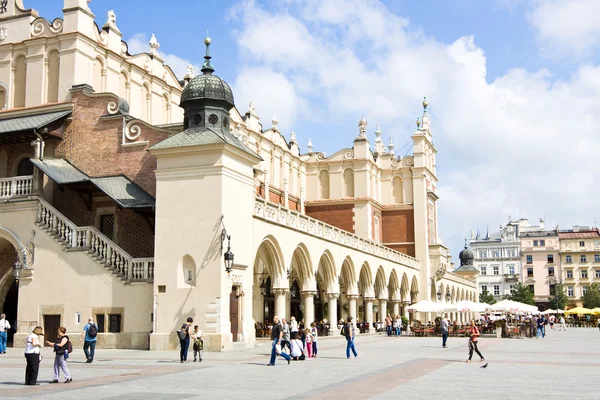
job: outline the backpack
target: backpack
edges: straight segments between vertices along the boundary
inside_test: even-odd
[[[87,336],[91,338],[96,338],[98,331],[97,326],[94,324],[89,324],[87,332]]]
[[[69,338],[68,341],[66,345],[67,347],[67,351],[70,355],[73,351],[73,349],[72,344]]]
[[[345,324],[344,324],[341,329],[340,332],[341,335],[343,336],[347,336],[347,328]]]

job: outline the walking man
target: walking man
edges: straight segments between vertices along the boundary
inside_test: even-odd
[[[560,324],[559,330],[563,330],[566,331],[566,325],[564,317],[561,315],[559,320],[559,324]]]
[[[537,337],[539,340],[540,335],[543,339],[545,336],[545,331],[544,326],[545,322],[543,317],[541,315],[538,319],[537,317],[537,330],[536,339]]]
[[[446,342],[447,342],[448,335],[449,331],[449,323],[446,315],[444,315],[440,322],[440,329],[442,337],[442,346],[443,348],[447,348]]]
[[[347,359],[350,359],[350,352],[351,350],[355,358],[359,357],[358,356],[354,343],[355,334],[355,330],[354,326],[352,322],[353,318],[349,316],[346,323],[342,329],[347,341],[346,353]]]
[[[7,333],[11,326],[9,323],[5,318],[6,318],[5,314],[0,314],[0,354],[5,354],[6,352],[7,337]]]
[[[279,316],[274,316],[273,321],[273,326],[271,332],[272,346],[270,362],[267,366],[274,366],[275,364],[278,349],[281,356],[286,359],[289,366],[291,357],[289,355],[282,351],[281,345],[277,348],[283,336],[283,329],[278,317]]]
[[[86,363],[92,363],[94,359],[95,353],[95,349],[97,337],[98,330],[97,326],[94,322],[94,318],[90,317],[87,324],[85,326],[81,335],[80,341],[84,341],[83,349],[86,357]]]

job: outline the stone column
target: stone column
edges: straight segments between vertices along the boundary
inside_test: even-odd
[[[329,336],[337,335],[337,322],[338,324],[337,315],[337,300],[339,296],[339,293],[329,293],[327,294],[329,302],[328,308],[329,318],[330,329],[329,330]]]
[[[394,301],[392,302],[393,306],[392,311],[394,315],[394,318],[398,315],[400,314],[400,310],[399,303],[398,301]]]
[[[408,308],[410,304],[410,302],[408,301],[403,301],[402,304],[403,305],[402,310],[402,316],[407,318],[408,319],[408,323],[406,329],[407,330],[402,333],[410,333],[410,324],[411,320],[409,317]]]
[[[377,322],[383,322],[385,327],[385,319],[387,316],[387,299],[379,299],[379,304],[380,318],[382,320]]]
[[[272,291],[275,297],[275,313],[279,318],[290,317],[285,315],[286,311],[286,297],[289,292],[289,288],[273,288]]]
[[[359,295],[354,295],[348,294],[346,296],[349,302],[349,316],[352,317],[352,321],[354,326],[356,327],[357,307],[357,300],[359,297]]]
[[[305,328],[310,326],[310,325],[315,319],[314,299],[315,291],[303,291],[301,295],[304,302],[304,324]]]
[[[374,322],[373,319],[373,302],[374,298],[365,298],[366,306],[366,315],[365,313],[366,321],[363,321],[369,323],[369,332],[371,333],[375,332]]]

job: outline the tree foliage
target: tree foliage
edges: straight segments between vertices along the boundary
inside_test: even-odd
[[[486,290],[484,290],[479,296],[479,302],[481,303],[494,304],[497,302],[496,301],[493,295],[492,295]]]
[[[528,286],[526,286],[519,282],[514,287],[511,291],[511,294],[507,296],[507,299],[531,305],[535,305],[534,294]]]
[[[583,307],[591,309],[593,308],[600,307],[600,287],[597,283],[592,283],[586,292],[581,298],[583,302]]]
[[[552,309],[564,309],[568,302],[568,297],[566,293],[565,287],[562,283],[555,284],[555,294],[549,297],[549,307]]]

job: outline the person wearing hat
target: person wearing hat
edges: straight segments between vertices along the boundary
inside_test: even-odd
[[[27,337],[26,341],[25,356],[27,364],[25,378],[25,385],[38,385],[37,381],[40,361],[40,347],[41,345],[39,337],[43,335],[43,330],[41,326],[36,326],[31,334]]]

